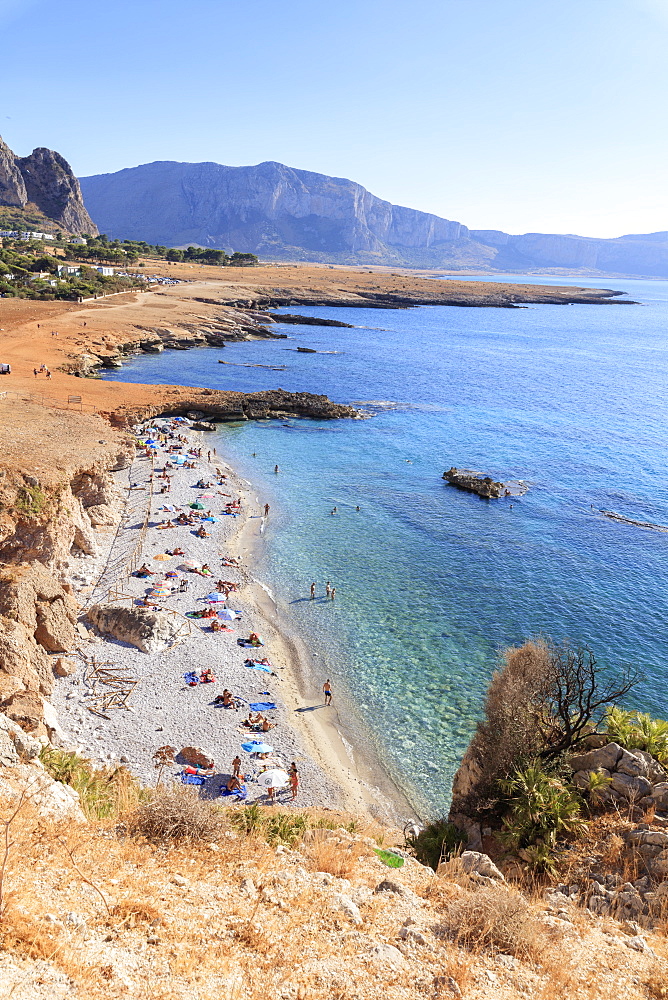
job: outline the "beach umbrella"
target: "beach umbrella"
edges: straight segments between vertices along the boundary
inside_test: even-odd
[[[241,613],[228,608],[226,608],[218,612],[218,617],[223,620],[232,621],[238,620]]]
[[[181,456],[182,455],[178,455],[173,458],[173,462],[178,465],[180,465],[184,464],[186,460],[185,457]]]
[[[269,753],[274,751],[273,747],[261,741],[250,741],[241,744],[242,748],[249,753]]]
[[[166,578],[178,578],[178,574],[174,571],[170,571],[165,574]]]
[[[160,508],[162,511],[169,512],[176,512],[176,507],[173,505],[164,505]]]
[[[166,553],[159,553],[153,557],[154,560],[163,561],[167,561],[172,558],[171,556]]]
[[[198,498],[199,500],[208,499],[214,499],[215,495],[208,493],[202,493]]]
[[[185,560],[181,567],[182,569],[191,570],[198,569],[202,566],[201,562],[191,559],[187,559],[189,560]]]
[[[156,439],[149,438],[147,439],[146,440],[146,444],[150,445],[154,445],[158,443],[154,440]]]
[[[196,510],[203,510],[205,509],[204,505],[198,502],[194,502],[189,505],[190,508]]]
[[[210,603],[224,603],[227,599],[225,595],[221,593],[217,592],[209,593],[204,599]]]
[[[157,588],[150,591],[148,595],[150,597],[166,597],[171,595],[171,591],[163,588]]]
[[[210,516],[212,517],[207,517],[203,519],[205,522],[218,523],[220,519],[219,518],[215,516]]]
[[[269,788],[279,788],[283,787],[289,783],[289,776],[283,769],[271,769],[261,773],[258,777],[258,782],[262,787]]]

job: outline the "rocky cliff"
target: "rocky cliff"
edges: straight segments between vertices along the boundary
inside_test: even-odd
[[[37,148],[28,157],[17,157],[0,137],[0,206],[22,209],[32,206],[55,224],[73,234],[91,233],[96,234],[97,230],[84,206],[79,183],[67,161],[58,153],[45,148]]]
[[[302,260],[355,264],[372,263],[399,266],[497,271],[567,270],[599,274],[668,276],[668,233],[623,236],[616,239],[595,239],[570,235],[536,234],[512,235],[494,230],[470,230],[463,224],[386,202],[353,181],[296,169],[272,161],[253,166],[231,167],[213,163],[186,163],[159,161],[112,173],[81,178],[81,186],[87,207],[100,229],[113,237],[139,239],[170,246],[201,245],[254,253],[271,260]]]

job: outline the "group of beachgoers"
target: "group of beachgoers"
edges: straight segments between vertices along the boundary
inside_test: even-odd
[[[182,418],[174,418],[159,428],[144,428],[138,442],[154,463],[162,451],[165,461],[154,472],[160,494],[171,491],[171,477],[180,469],[194,469],[202,459],[202,448],[193,448],[182,430]],[[201,621],[203,627],[214,633],[235,633],[229,622],[240,619],[241,613],[228,607],[228,598],[239,591],[240,583],[217,576],[208,564],[186,558],[179,570],[215,581],[215,591],[203,599],[209,602],[207,607],[187,612],[187,618]],[[262,743],[250,741],[251,759],[257,770],[252,779],[241,773],[241,757],[235,757],[231,776],[220,793],[244,802],[247,797],[247,780],[260,780],[261,775],[271,771],[282,777],[277,787],[289,787],[292,802],[296,797],[299,785],[299,775],[295,761],[286,772],[283,764],[269,758],[268,753],[251,751],[253,746],[264,747]],[[204,523],[215,524],[220,518],[201,501],[211,498],[209,493],[183,509],[176,506],[162,507],[166,516],[159,524],[150,525],[155,530],[187,528],[200,539],[212,537]],[[139,606],[159,609],[163,601],[174,594],[189,593],[189,579],[172,570],[164,573],[153,569],[145,561],[134,574],[150,582],[150,588],[138,602]],[[256,703],[238,727],[247,740],[250,733],[266,734],[278,725],[265,713],[276,708],[275,702]],[[202,684],[215,684],[218,680],[210,667],[199,672],[192,670],[183,675],[186,687],[194,688]],[[245,701],[226,688],[210,703],[217,708],[239,711]],[[210,490],[227,485],[225,474],[217,467],[214,481],[204,476],[191,485],[198,490]],[[242,512],[242,500],[219,488],[216,493],[226,499],[222,513],[235,516]],[[199,784],[214,774],[207,769],[187,767],[180,776],[187,783]],[[271,662],[265,657],[244,660],[245,666],[277,677]],[[238,645],[255,649],[265,645],[258,631],[251,631],[237,639]],[[153,557],[159,559],[188,556],[184,548],[176,546]],[[220,566],[240,568],[239,560],[231,556],[222,556]],[[268,804],[275,801],[277,788],[262,782],[266,790]],[[205,456],[209,463],[217,455],[214,449]],[[270,508],[265,504],[264,511],[266,517]],[[218,615],[222,609],[223,621]]]

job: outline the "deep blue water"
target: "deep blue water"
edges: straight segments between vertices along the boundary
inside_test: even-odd
[[[364,329],[283,326],[289,341],[257,342],[136,358],[111,377],[120,380],[255,390],[278,387],[325,393],[337,401],[373,400],[370,420],[325,422],[295,420],[223,425],[216,444],[273,505],[263,577],[274,589],[284,621],[301,631],[314,655],[314,702],[326,674],[348,707],[343,714],[357,741],[369,740],[423,816],[442,813],[447,806],[450,780],[472,733],[500,649],[537,633],[588,643],[612,673],[628,662],[640,664],[645,676],[629,703],[666,717],[668,696],[666,609],[668,534],[616,523],[595,512],[600,507],[639,520],[668,525],[666,422],[668,406],[668,281],[570,281],[622,289],[640,306],[535,306],[519,310],[433,307],[402,310],[303,308],[299,312],[344,320]],[[452,465],[474,468],[500,478],[525,480],[531,488],[521,500],[488,502],[449,487],[440,477]],[[336,603],[305,600],[312,579],[322,595],[327,578],[337,586]],[[287,365],[285,372],[217,365],[220,356],[229,361]],[[297,344],[338,354],[297,354]],[[563,284],[568,280],[530,277],[527,282]]]

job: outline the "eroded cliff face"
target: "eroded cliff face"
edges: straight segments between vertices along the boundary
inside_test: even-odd
[[[132,452],[129,439],[107,427],[107,441],[89,441],[103,422],[77,414],[58,414],[56,433],[39,437],[39,457],[47,468],[40,478],[19,467],[35,459],[26,449],[9,465],[5,449],[4,467],[0,466],[0,711],[26,730],[41,735],[50,735],[48,700],[54,685],[54,654],[75,652],[80,638],[78,619],[81,608],[73,593],[72,579],[84,584],[97,567],[94,560],[100,544],[95,530],[101,525],[114,525],[121,513],[120,493],[111,472],[129,463]],[[72,452],[68,451],[66,433],[73,435]],[[48,410],[42,409],[42,420],[55,419]],[[0,445],[9,429],[0,428]],[[13,427],[14,440],[20,435],[20,428]],[[32,416],[39,419],[39,407]],[[80,445],[77,459],[77,434]]]
[[[56,224],[71,233],[78,234],[88,233],[96,235],[97,229],[84,206],[79,183],[67,161],[58,153],[45,148],[37,148],[28,157],[18,158],[0,137],[0,205],[15,208],[24,208],[29,204],[33,205]]]

